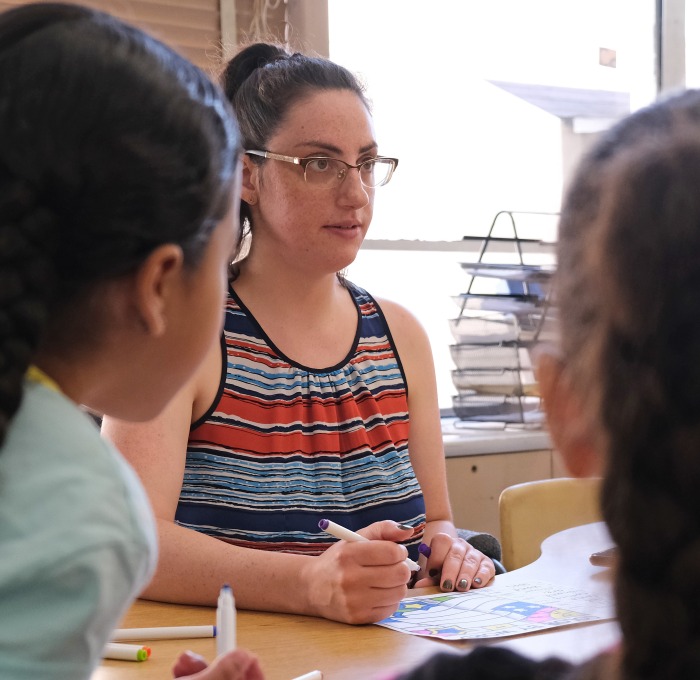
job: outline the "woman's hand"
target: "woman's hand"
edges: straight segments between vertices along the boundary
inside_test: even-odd
[[[371,540],[364,542],[353,542],[339,541],[326,550],[323,554],[311,560],[301,573],[302,585],[307,591],[311,608],[316,615],[346,623],[359,624],[376,622],[393,614],[396,610],[401,599],[406,596],[411,573],[404,561],[408,554],[407,549],[398,543],[411,537],[413,531],[412,527],[402,528],[393,521],[381,521],[373,524],[357,532]]]
[[[495,574],[495,567],[492,560],[464,540],[445,533],[436,533],[432,538],[429,546],[422,543],[418,550],[427,558],[427,564],[423,573],[427,573],[427,578],[421,578],[415,583],[415,587],[439,585],[442,591],[447,592],[456,590],[462,592],[475,588],[481,588],[491,581]]]
[[[243,649],[238,649],[219,657],[209,666],[204,658],[190,651],[186,651],[179,656],[173,667],[173,678],[187,678],[187,680],[264,680],[264,675],[255,656]]]

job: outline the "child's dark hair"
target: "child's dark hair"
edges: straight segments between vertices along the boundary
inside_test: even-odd
[[[621,553],[616,588],[619,617],[624,636],[622,677],[627,680],[695,677],[700,666],[700,462],[700,178],[700,91],[689,91],[641,110],[616,126],[600,142],[582,164],[565,201],[560,226],[558,280],[563,352],[575,386],[581,387],[584,403],[591,405],[591,421],[601,433],[607,462],[603,495],[603,513]]]
[[[291,106],[311,93],[321,90],[348,90],[356,94],[369,110],[369,105],[362,82],[347,69],[327,59],[287,51],[283,46],[270,43],[254,43],[241,50],[228,62],[221,78],[224,90],[235,111],[241,132],[242,143],[245,149],[258,150],[268,150],[267,142],[284,120]],[[249,205],[242,200],[240,215],[242,227],[252,228]],[[255,163],[265,163],[263,158],[250,156]]]
[[[237,127],[224,95],[201,71],[166,46],[106,14],[71,4],[31,4],[0,13],[0,444],[20,403],[24,373],[41,343],[52,348],[79,348],[86,337],[95,336],[96,285],[131,272],[160,244],[177,243],[182,247],[187,266],[197,265],[214,227],[229,209],[240,147]]]

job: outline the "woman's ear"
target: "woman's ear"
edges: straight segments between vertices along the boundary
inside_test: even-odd
[[[250,205],[256,205],[258,198],[258,186],[260,165],[252,161],[249,155],[245,154],[243,156],[241,195],[241,199]]]
[[[136,272],[134,288],[135,292],[134,305],[142,326],[147,333],[154,337],[160,337],[165,333],[168,323],[168,310],[170,301],[173,295],[179,295],[182,291],[182,281],[181,277],[184,265],[184,257],[181,247],[175,244],[164,244],[153,250]]]
[[[553,444],[571,475],[575,477],[601,476],[602,472],[602,456],[596,445],[598,438],[573,386],[565,365],[559,357],[545,351],[539,355],[537,365],[537,378],[547,417],[548,427]]]

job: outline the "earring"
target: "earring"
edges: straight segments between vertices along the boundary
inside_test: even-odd
[[[257,197],[254,195],[247,199],[244,199],[250,206],[255,205],[257,202]]]

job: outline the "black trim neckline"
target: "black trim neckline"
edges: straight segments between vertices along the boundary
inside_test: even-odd
[[[262,337],[279,358],[287,362],[292,366],[316,375],[332,373],[340,369],[348,363],[355,354],[358,346],[361,332],[362,314],[357,300],[350,289],[357,290],[357,286],[345,280],[344,284],[352,301],[357,313],[357,324],[354,338],[349,351],[342,360],[330,367],[322,368],[313,368],[300,363],[292,359],[279,349],[264,330],[256,318],[249,309],[242,301],[235,291],[232,283],[229,283],[229,292],[231,296],[254,325],[260,333]]]

